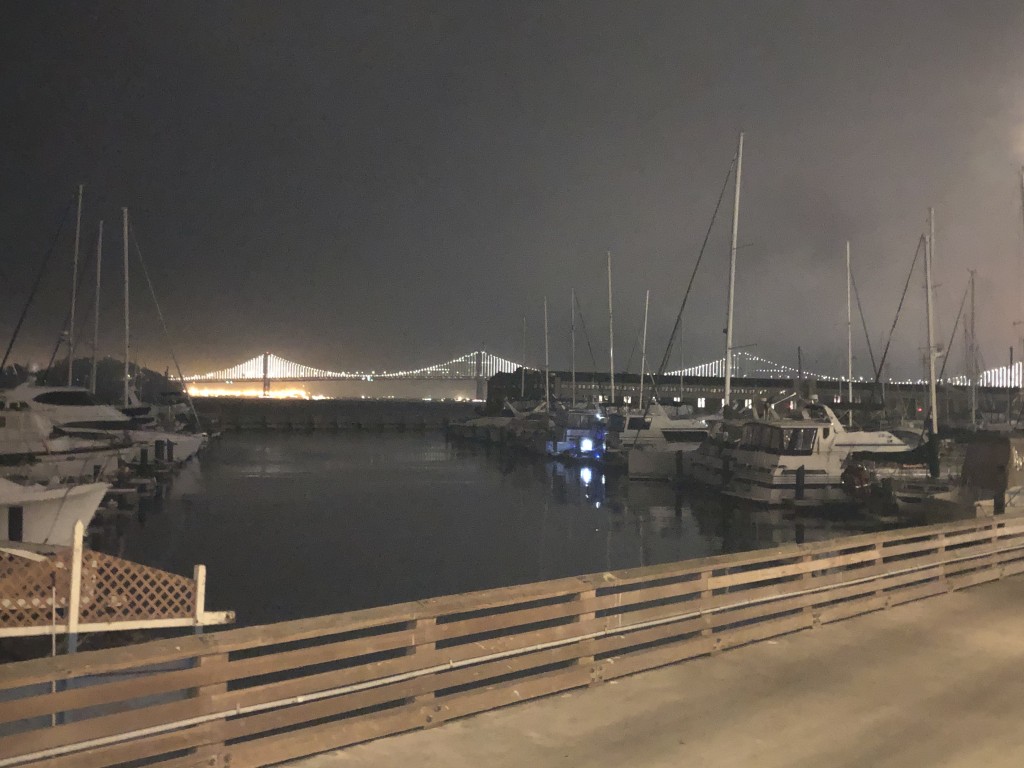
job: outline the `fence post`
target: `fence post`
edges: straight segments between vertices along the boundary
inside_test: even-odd
[[[406,656],[412,656],[432,652],[436,649],[436,642],[420,643],[421,638],[425,635],[430,637],[437,623],[436,617],[419,618],[409,623],[407,627],[413,631],[413,645],[406,649]],[[431,691],[406,699],[407,705],[416,703],[426,705],[435,698],[435,693]],[[437,716],[441,708],[435,708],[433,714],[426,714],[424,727],[432,727],[442,723],[443,719]]]
[[[215,737],[211,742],[191,749],[189,754],[209,768],[219,768],[230,764],[230,755],[225,755],[225,746],[222,738]],[[209,701],[215,697],[226,693],[228,687],[227,682],[218,682],[192,689],[190,698],[195,698],[204,700],[197,705],[197,711],[207,711]],[[194,667],[206,667],[220,665],[226,665],[229,661],[228,653],[217,653],[196,657]],[[225,722],[223,719],[216,721],[216,727],[219,733]]]
[[[938,544],[937,551],[941,557],[941,567],[940,582],[948,592],[946,567],[947,561],[945,555],[947,551],[946,548],[946,537],[945,533],[938,533]]]
[[[810,603],[803,607],[802,611],[808,619],[808,627],[813,628],[819,626],[819,622],[813,610],[813,605]],[[812,579],[813,571],[807,570],[802,573],[800,580],[805,588],[809,586],[808,582]],[[813,556],[809,554],[803,554],[800,559],[800,563],[807,563],[813,561]]]
[[[596,598],[597,593],[595,589],[579,591],[573,600],[579,602],[584,602]],[[602,670],[595,664],[591,669],[591,678],[590,685],[594,685],[603,681],[603,677]],[[579,613],[576,618],[576,623],[581,624],[592,621],[596,618],[596,611]],[[593,665],[595,660],[593,655],[582,655],[577,658],[577,664],[582,665]]]
[[[874,546],[876,557],[876,562],[877,566],[882,567],[884,564],[884,559],[883,542],[876,542]],[[878,580],[879,588],[875,590],[875,595],[879,597],[884,596],[884,591],[881,585],[884,581],[880,579]],[[890,606],[890,601],[886,598],[883,608],[888,609]]]
[[[81,595],[84,526],[81,520],[75,523],[71,567],[67,617],[67,653],[76,653],[77,647]]]
[[[999,554],[995,551],[998,547],[1000,538],[999,533],[1000,525],[994,517],[991,521],[991,540],[993,551],[990,557],[990,567],[999,571],[999,579],[1003,576],[1003,570],[998,561]]]
[[[701,636],[710,638],[713,634],[713,628],[711,622],[710,614],[706,613],[707,604],[711,599],[713,595],[713,591],[709,587],[713,571],[702,571],[700,578],[703,588],[700,594],[700,602],[699,604],[705,626],[701,631]],[[716,653],[719,649],[717,640],[713,645],[711,652]]]

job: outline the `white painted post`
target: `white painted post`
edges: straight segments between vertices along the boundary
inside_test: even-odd
[[[72,555],[69,596],[67,614],[67,626],[68,652],[73,653],[77,648],[77,634],[78,630],[81,596],[84,525],[81,520],[75,523]]]
[[[203,617],[205,613],[206,569],[204,564],[197,564],[194,566],[195,596],[195,618],[197,627],[202,626]]]

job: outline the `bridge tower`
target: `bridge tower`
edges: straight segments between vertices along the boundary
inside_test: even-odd
[[[476,383],[476,400],[487,400],[487,379],[484,375],[483,364],[484,351],[478,351],[476,354],[476,365],[475,369]]]
[[[269,367],[269,359],[270,353],[266,351],[263,355],[262,365],[263,377],[263,397],[268,397],[270,390]]]

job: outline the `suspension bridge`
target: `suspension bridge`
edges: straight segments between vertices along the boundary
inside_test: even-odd
[[[522,368],[522,363],[509,360],[479,349],[444,362],[407,370],[389,371],[336,371],[309,366],[266,352],[229,368],[183,377],[187,383],[220,383],[261,382],[265,393],[273,382],[286,382],[404,380],[485,381],[498,373],[512,373]],[[739,378],[774,378],[781,379],[805,377],[834,382],[845,381],[845,377],[809,370],[800,370],[794,366],[775,362],[744,350],[733,353],[733,376]],[[985,387],[1020,387],[1024,378],[1022,364],[1018,362],[1012,366],[999,367],[979,373],[978,384]],[[725,375],[725,357],[666,372],[666,376],[721,378]],[[960,375],[945,378],[942,383],[963,386],[969,385],[968,377]],[[914,384],[921,381],[900,381],[891,383]]]
[[[391,371],[335,371],[313,367],[285,359],[269,352],[264,353],[231,367],[207,373],[183,377],[187,383],[228,383],[261,381],[264,393],[269,391],[272,382],[407,380],[485,381],[500,372],[510,373],[520,369],[520,364],[481,350],[469,353],[445,362],[409,370]]]

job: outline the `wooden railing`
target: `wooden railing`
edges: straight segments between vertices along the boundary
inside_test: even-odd
[[[23,662],[0,668],[0,765],[93,768],[146,759],[165,768],[192,766],[262,766],[403,731],[433,726],[451,719],[606,680],[1018,573],[1024,572],[1024,515],[960,522],[469,593],[336,615],[146,643],[126,648]]]

